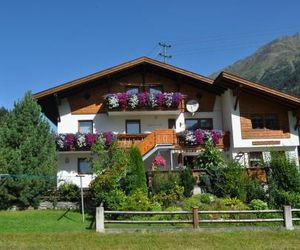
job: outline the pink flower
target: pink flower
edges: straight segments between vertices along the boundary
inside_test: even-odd
[[[128,96],[129,95],[125,92],[121,93],[117,93],[117,95],[119,102],[119,106],[122,108],[126,108],[127,106]]]
[[[166,161],[163,156],[162,156],[159,154],[157,154],[154,159],[152,163],[153,163],[154,166],[161,167],[165,167],[166,165]]]

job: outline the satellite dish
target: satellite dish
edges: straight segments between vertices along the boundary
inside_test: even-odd
[[[195,112],[199,109],[199,105],[198,101],[194,100],[189,100],[186,104],[186,108],[188,112],[192,113],[193,116]]]

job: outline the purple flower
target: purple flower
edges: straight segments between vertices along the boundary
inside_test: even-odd
[[[181,102],[183,98],[183,95],[181,93],[177,92],[173,94],[172,101],[172,107],[173,107],[177,108]]]
[[[204,143],[204,135],[203,130],[199,129],[195,130],[194,134],[195,136],[197,145],[203,145]]]
[[[126,108],[127,106],[128,96],[129,95],[125,92],[121,93],[117,93],[117,97],[119,101],[119,106],[122,108]]]
[[[164,105],[164,98],[165,100],[164,95],[163,93],[157,93],[155,96],[156,102],[159,107],[163,107]]]
[[[92,145],[96,142],[98,138],[98,134],[87,133],[85,136],[86,140],[86,143],[87,147],[91,148]]]
[[[211,137],[214,144],[218,144],[223,135],[222,131],[214,129],[212,130],[211,131]]]
[[[74,134],[66,134],[65,137],[65,143],[68,148],[72,147],[74,146],[75,138]]]
[[[139,102],[139,107],[145,107],[147,106],[148,94],[146,92],[142,92],[137,94]]]
[[[103,135],[105,145],[107,146],[111,145],[112,142],[115,138],[114,134],[110,131],[106,132],[105,132],[101,135]]]

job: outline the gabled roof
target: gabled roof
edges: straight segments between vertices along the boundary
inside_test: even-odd
[[[236,88],[240,88],[243,92],[244,90],[249,92],[254,93],[268,97],[273,98],[278,101],[282,102],[282,103],[290,106],[294,106],[295,109],[300,108],[300,98],[277,90],[275,89],[262,84],[251,81],[231,73],[226,72],[222,71],[217,77],[214,82],[215,85],[218,85],[224,87],[233,89]]]
[[[179,74],[183,76],[189,77],[202,82],[208,85],[213,85],[213,80],[195,73],[164,63],[158,61],[147,57],[141,57],[134,60],[109,68],[87,76],[68,82],[46,90],[39,92],[34,95],[36,99],[41,99],[50,95],[57,94],[60,92],[83,85],[91,81],[105,77],[136,66],[143,64],[148,64]]]
[[[122,73],[140,66],[145,65],[150,66],[163,72],[167,72],[191,80],[197,84],[201,84],[199,86],[218,94],[222,93],[227,89],[239,89],[242,91],[246,91],[281,103],[292,108],[294,110],[299,110],[300,106],[300,98],[287,94],[266,86],[243,78],[227,72],[221,72],[215,80],[203,76],[156,60],[145,57],[141,57],[136,59],[98,72],[57,86],[34,94],[34,96],[42,107],[42,110],[49,119],[55,124],[57,123],[58,111],[59,96],[62,96],[70,91],[77,88],[84,87],[91,83],[111,76],[115,74]]]

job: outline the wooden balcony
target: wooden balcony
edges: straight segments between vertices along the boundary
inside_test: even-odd
[[[156,146],[159,145],[172,145],[176,149],[184,150],[185,149],[190,149],[192,148],[196,150],[203,148],[203,145],[187,145],[183,140],[181,136],[177,133],[176,133],[174,129],[156,129],[152,133],[144,134],[118,134],[117,137],[118,144],[120,147],[128,149],[134,145],[136,145],[140,150],[143,156]],[[226,150],[230,147],[230,139],[229,132],[226,132],[216,145],[218,148]],[[60,151],[90,151],[90,147],[81,148],[79,149],[74,146],[63,150],[57,149]]]
[[[177,149],[199,149],[203,148],[203,145],[194,145],[196,146],[187,145],[183,142],[181,136],[174,131],[176,130],[170,129],[158,129],[149,134],[135,134],[137,135],[128,134],[118,135],[119,146],[126,148],[129,148],[134,145],[137,145],[140,150],[142,155],[144,155],[152,149],[157,145],[173,145]],[[216,145],[219,149],[223,149],[225,150],[229,149],[230,145],[230,136],[229,132],[225,132],[223,136]]]

